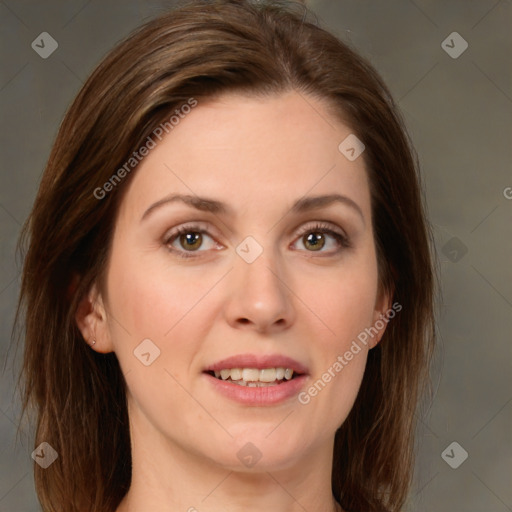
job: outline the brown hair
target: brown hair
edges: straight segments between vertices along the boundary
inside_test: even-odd
[[[212,98],[227,92],[242,92],[258,96],[272,95],[292,90],[323,100],[335,116],[348,125],[366,147],[363,154],[370,182],[372,214],[379,269],[379,284],[404,308],[388,325],[382,341],[370,351],[360,391],[349,416],[336,433],[332,479],[332,493],[346,511],[398,512],[405,502],[410,484],[414,458],[414,417],[419,398],[427,383],[435,339],[434,302],[436,274],[417,161],[402,121],[390,93],[373,67],[363,58],[311,19],[313,14],[298,3],[192,0],[140,27],[105,57],[80,91],[65,116],[52,149],[31,214],[23,228],[19,246],[27,247],[15,326],[24,318],[25,351],[22,373],[24,414],[33,405],[37,419],[35,446],[46,440],[59,454],[58,459],[46,471],[35,464],[35,485],[43,511],[114,511],[131,484],[131,460],[125,382],[115,354],[101,354],[89,349],[74,321],[78,303],[95,282],[102,287],[118,205],[131,175],[99,201],[93,191],[107,182],[168,115],[191,98]]]

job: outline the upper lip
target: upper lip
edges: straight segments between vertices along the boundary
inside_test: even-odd
[[[292,369],[296,374],[307,374],[308,370],[306,366],[287,356],[278,354],[268,354],[264,355],[248,354],[240,354],[220,360],[206,367],[203,372],[215,371],[219,371],[223,369],[244,368],[254,368],[258,369],[271,368],[279,368],[279,367]]]

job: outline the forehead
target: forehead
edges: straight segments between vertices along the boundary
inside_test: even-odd
[[[136,171],[124,200],[132,213],[140,212],[151,202],[175,192],[216,198],[239,209],[262,206],[266,209],[281,202],[291,204],[301,196],[334,193],[343,193],[359,204],[363,210],[369,208],[369,192],[365,167],[362,157],[350,162],[339,150],[339,144],[351,134],[351,128],[328,113],[325,104],[316,99],[294,92],[264,98],[230,94],[214,100],[201,101],[187,114],[182,116],[179,122],[161,141],[155,139],[156,145],[142,161]]]

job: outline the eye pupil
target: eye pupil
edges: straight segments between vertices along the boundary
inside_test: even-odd
[[[200,247],[202,239],[202,234],[193,232],[189,232],[184,234],[180,236],[180,242],[184,242],[185,243],[183,244],[188,246],[188,248],[197,249]],[[192,245],[195,243],[195,246]],[[199,243],[196,242],[199,241]]]
[[[312,244],[312,246],[313,250],[317,250],[322,249],[325,243],[325,238],[323,234],[322,233],[318,233],[312,232],[313,233],[309,233],[306,237],[306,244],[305,244],[307,247],[307,244]],[[320,245],[319,241],[321,241]]]

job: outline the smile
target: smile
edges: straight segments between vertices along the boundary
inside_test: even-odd
[[[276,368],[266,368],[262,369],[252,368],[235,368],[218,370],[207,372],[218,379],[242,386],[253,387],[261,387],[274,386],[290,380],[297,376],[296,372],[289,368],[278,367]]]

